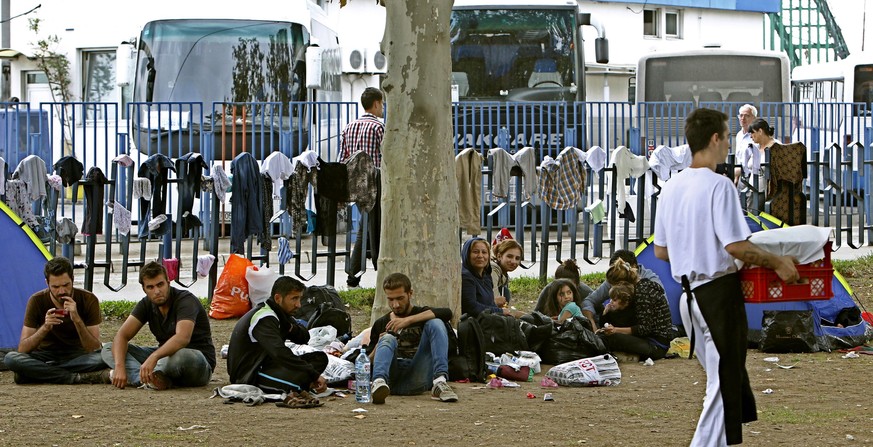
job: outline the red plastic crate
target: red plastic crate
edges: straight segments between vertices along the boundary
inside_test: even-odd
[[[793,284],[785,284],[772,269],[757,267],[744,268],[739,271],[740,279],[745,302],[756,303],[791,301],[827,300],[833,297],[832,284],[834,271],[831,261],[831,241],[824,246],[824,258],[813,263],[797,265],[797,269],[800,277],[800,282]]]

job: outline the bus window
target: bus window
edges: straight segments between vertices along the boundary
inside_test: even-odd
[[[873,65],[859,65],[855,67],[855,77],[853,97],[853,102],[866,104],[867,112],[869,113],[873,99]]]

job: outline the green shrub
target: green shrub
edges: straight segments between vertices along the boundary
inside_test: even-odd
[[[360,288],[344,291],[340,291],[338,292],[343,302],[347,304],[350,309],[369,311],[373,305],[375,297],[375,288]]]

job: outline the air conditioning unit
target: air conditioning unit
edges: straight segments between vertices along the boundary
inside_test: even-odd
[[[386,73],[387,69],[387,60],[377,45],[367,47],[343,48],[342,53],[342,69],[344,73]]]

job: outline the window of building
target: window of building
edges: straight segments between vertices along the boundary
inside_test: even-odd
[[[653,37],[660,37],[659,28],[660,9],[644,9],[643,13],[644,27],[644,36]]]
[[[82,52],[83,80],[83,88],[82,97],[84,102],[120,103],[121,97],[120,89],[116,84],[115,68],[116,54],[114,50],[90,50]],[[86,119],[90,120],[94,119],[98,120],[115,119],[115,112],[117,108],[113,107],[89,106],[86,112]]]
[[[665,27],[664,33],[666,37],[677,38],[681,38],[681,12],[673,10],[674,11],[666,11],[664,19]]]

